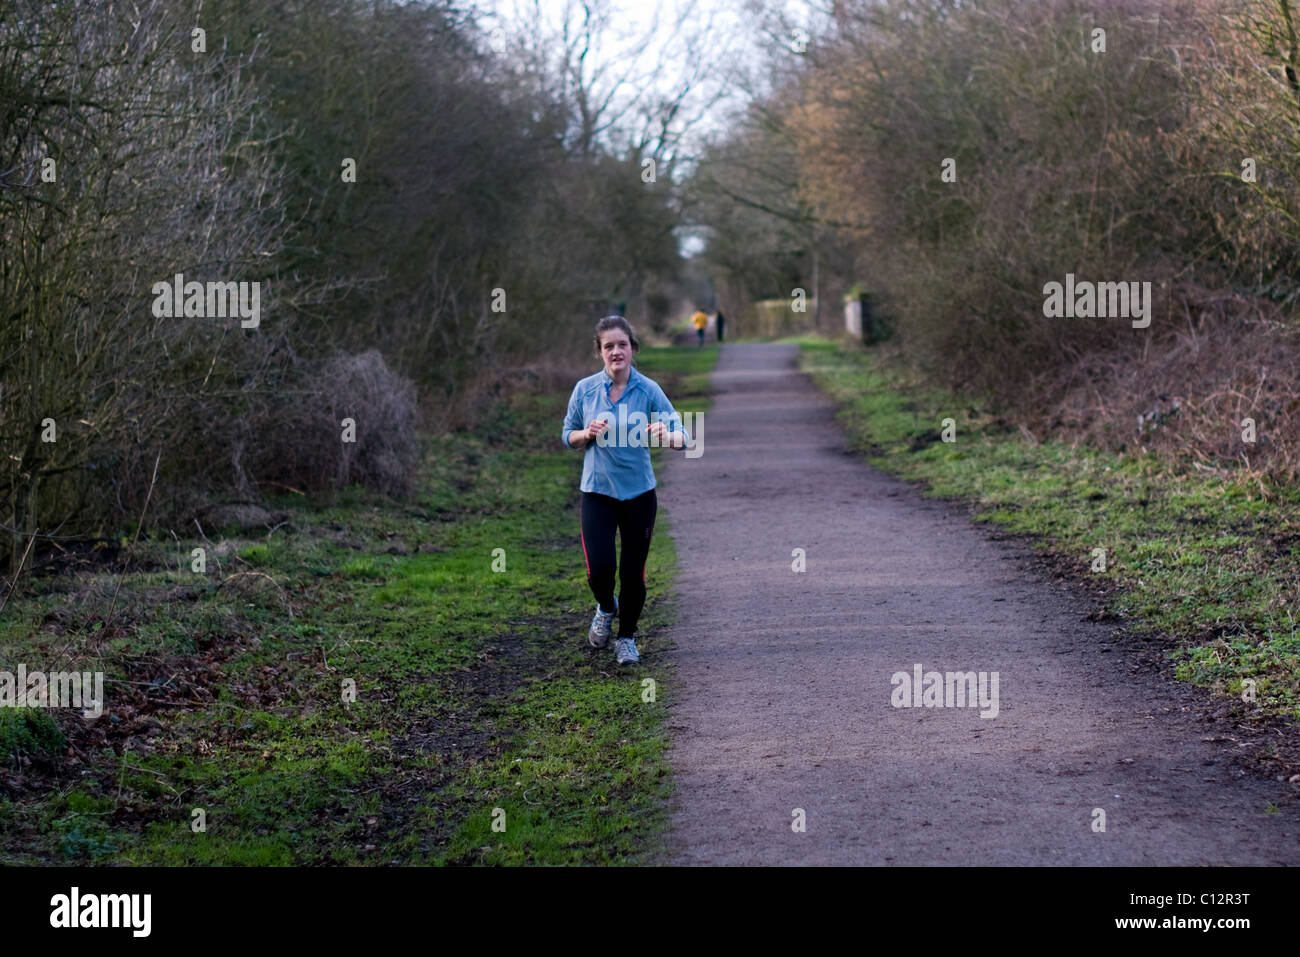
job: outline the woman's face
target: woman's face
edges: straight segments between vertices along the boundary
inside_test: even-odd
[[[632,354],[630,339],[624,330],[613,329],[601,334],[601,353],[605,366],[606,371],[612,378],[628,369]]]

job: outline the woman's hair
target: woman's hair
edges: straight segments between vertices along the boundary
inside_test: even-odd
[[[593,344],[596,355],[601,358],[601,337],[603,333],[615,329],[621,330],[626,333],[631,344],[633,352],[639,351],[639,340],[628,321],[622,315],[611,315],[603,318],[597,323],[593,339]]]

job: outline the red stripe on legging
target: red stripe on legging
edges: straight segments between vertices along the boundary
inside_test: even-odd
[[[586,565],[588,579],[591,577],[590,565],[585,544],[585,537],[580,529],[580,538],[582,543],[582,547],[584,555],[584,561]]]

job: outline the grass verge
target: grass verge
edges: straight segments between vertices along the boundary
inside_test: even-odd
[[[1175,676],[1239,701],[1241,718],[1300,718],[1300,638],[1296,620],[1297,582],[1300,571],[1300,491],[1286,488],[1264,498],[1260,489],[1228,475],[1185,472],[1154,454],[1114,454],[1023,435],[988,411],[930,386],[899,364],[886,361],[876,352],[815,337],[799,337],[801,367],[841,406],[839,417],[853,447],[882,469],[926,486],[928,495],[965,500],[974,507],[974,517],[1032,538],[1039,550],[1055,553],[1081,578],[1090,578],[1110,595],[1110,612],[1128,619],[1130,628],[1172,637]]]

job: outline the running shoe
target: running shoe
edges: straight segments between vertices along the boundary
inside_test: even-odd
[[[594,648],[605,648],[611,636],[611,626],[613,618],[618,614],[617,598],[615,600],[615,611],[610,613],[602,612],[598,603],[589,631],[588,639],[590,645]]]
[[[634,636],[632,637],[621,637],[615,640],[616,660],[619,665],[630,664],[635,664],[640,662],[639,654],[636,645]]]

